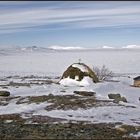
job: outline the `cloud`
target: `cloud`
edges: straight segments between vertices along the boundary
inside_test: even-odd
[[[64,27],[64,29],[81,28],[87,28],[108,27],[115,27],[129,25],[127,26],[132,26],[140,24],[140,5],[128,3],[127,5],[119,6],[114,7],[113,3],[110,4],[110,7],[102,6],[98,4],[98,7],[94,8],[91,7],[94,6],[94,2],[89,4],[88,2],[80,3],[76,3],[77,6],[74,6],[74,2],[71,2],[72,5],[70,6],[69,7],[67,3],[61,4],[63,3],[60,4],[56,2],[50,3],[50,5],[45,7],[46,6],[40,5],[42,3],[40,2],[39,6],[26,6],[27,2],[23,3],[24,7],[23,8],[21,3],[20,8],[14,8],[4,9],[0,10],[0,32],[2,35],[5,31],[5,33],[11,32],[16,32],[27,31],[33,29],[37,29],[37,30],[42,26],[46,25],[46,29],[51,30],[50,25],[52,25],[57,26],[58,24]],[[7,4],[9,3],[0,3],[0,5]],[[109,3],[107,2],[103,5],[108,5]],[[19,3],[15,3],[15,5],[19,5]],[[30,5],[33,4],[30,1]],[[54,29],[59,29],[59,27],[57,28]],[[45,2],[43,2],[44,4],[45,5]],[[90,8],[87,7],[90,6]],[[85,5],[87,4],[88,6]]]

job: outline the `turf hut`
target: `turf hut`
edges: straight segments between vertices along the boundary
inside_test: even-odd
[[[90,78],[91,79],[93,83],[95,83],[99,82],[98,78],[97,77],[93,71],[86,65],[83,63],[75,63],[71,65],[67,68],[66,72],[65,70],[64,72],[60,80],[60,81],[64,79],[68,79],[67,78],[77,81],[75,82],[79,81],[79,82],[86,78]]]
[[[134,86],[136,87],[140,87],[140,76],[136,77],[134,79]]]

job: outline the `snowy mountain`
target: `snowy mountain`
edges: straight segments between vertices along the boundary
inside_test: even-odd
[[[128,45],[121,48],[128,49],[140,49],[140,46],[138,45]]]
[[[114,47],[107,46],[103,46],[102,49],[114,49]]]
[[[71,46],[66,46],[68,47],[63,46],[59,46],[55,45],[56,46],[50,46],[47,48],[54,50],[80,50],[85,48],[81,47],[75,46],[77,47]]]
[[[4,47],[0,46],[0,55],[8,55],[18,53],[25,53],[40,52],[48,52],[63,51],[89,51],[96,50],[94,51],[98,50],[100,51],[109,50],[107,51],[111,50],[109,51],[115,50],[113,51],[122,50],[129,50],[127,51],[131,50],[130,51],[134,50],[134,51],[138,49],[139,51],[140,47],[139,45],[129,45],[121,47],[104,46],[103,46],[99,48],[94,48],[96,47],[91,48],[87,47],[83,48],[85,47],[75,46],[63,46],[55,45],[47,47],[39,47],[35,45],[33,46],[29,46],[25,47],[27,46],[24,47],[18,46]]]
[[[30,47],[24,47],[18,48],[18,50],[26,52],[35,52],[38,51],[36,52],[40,51],[43,52],[41,51],[46,51],[50,49],[43,47],[32,46],[28,46]]]
[[[0,49],[0,55],[9,55],[19,53],[25,53],[40,52],[47,52],[52,50],[50,49],[49,49],[46,47],[47,48],[43,47],[31,46],[25,47],[13,46],[15,47],[4,48]]]

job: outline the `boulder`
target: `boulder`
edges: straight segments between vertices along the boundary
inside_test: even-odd
[[[109,99],[116,99],[121,98],[121,95],[119,94],[108,94]]]
[[[84,96],[93,96],[97,93],[93,92],[83,91],[74,91],[75,94],[78,94]]]
[[[125,97],[121,97],[121,95],[119,94],[108,94],[109,99],[114,99],[113,102],[115,103],[119,103],[119,101],[127,102],[126,98]]]
[[[0,91],[0,96],[10,96],[10,92],[8,91]]]
[[[121,101],[126,102],[127,102],[126,98],[125,97],[121,97]]]

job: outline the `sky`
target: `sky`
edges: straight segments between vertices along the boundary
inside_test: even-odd
[[[134,45],[140,46],[140,1],[0,1],[0,47],[15,46],[19,46],[23,47],[35,45],[41,47],[58,46],[91,47],[93,48],[105,46],[114,47],[118,48],[123,46]]]

